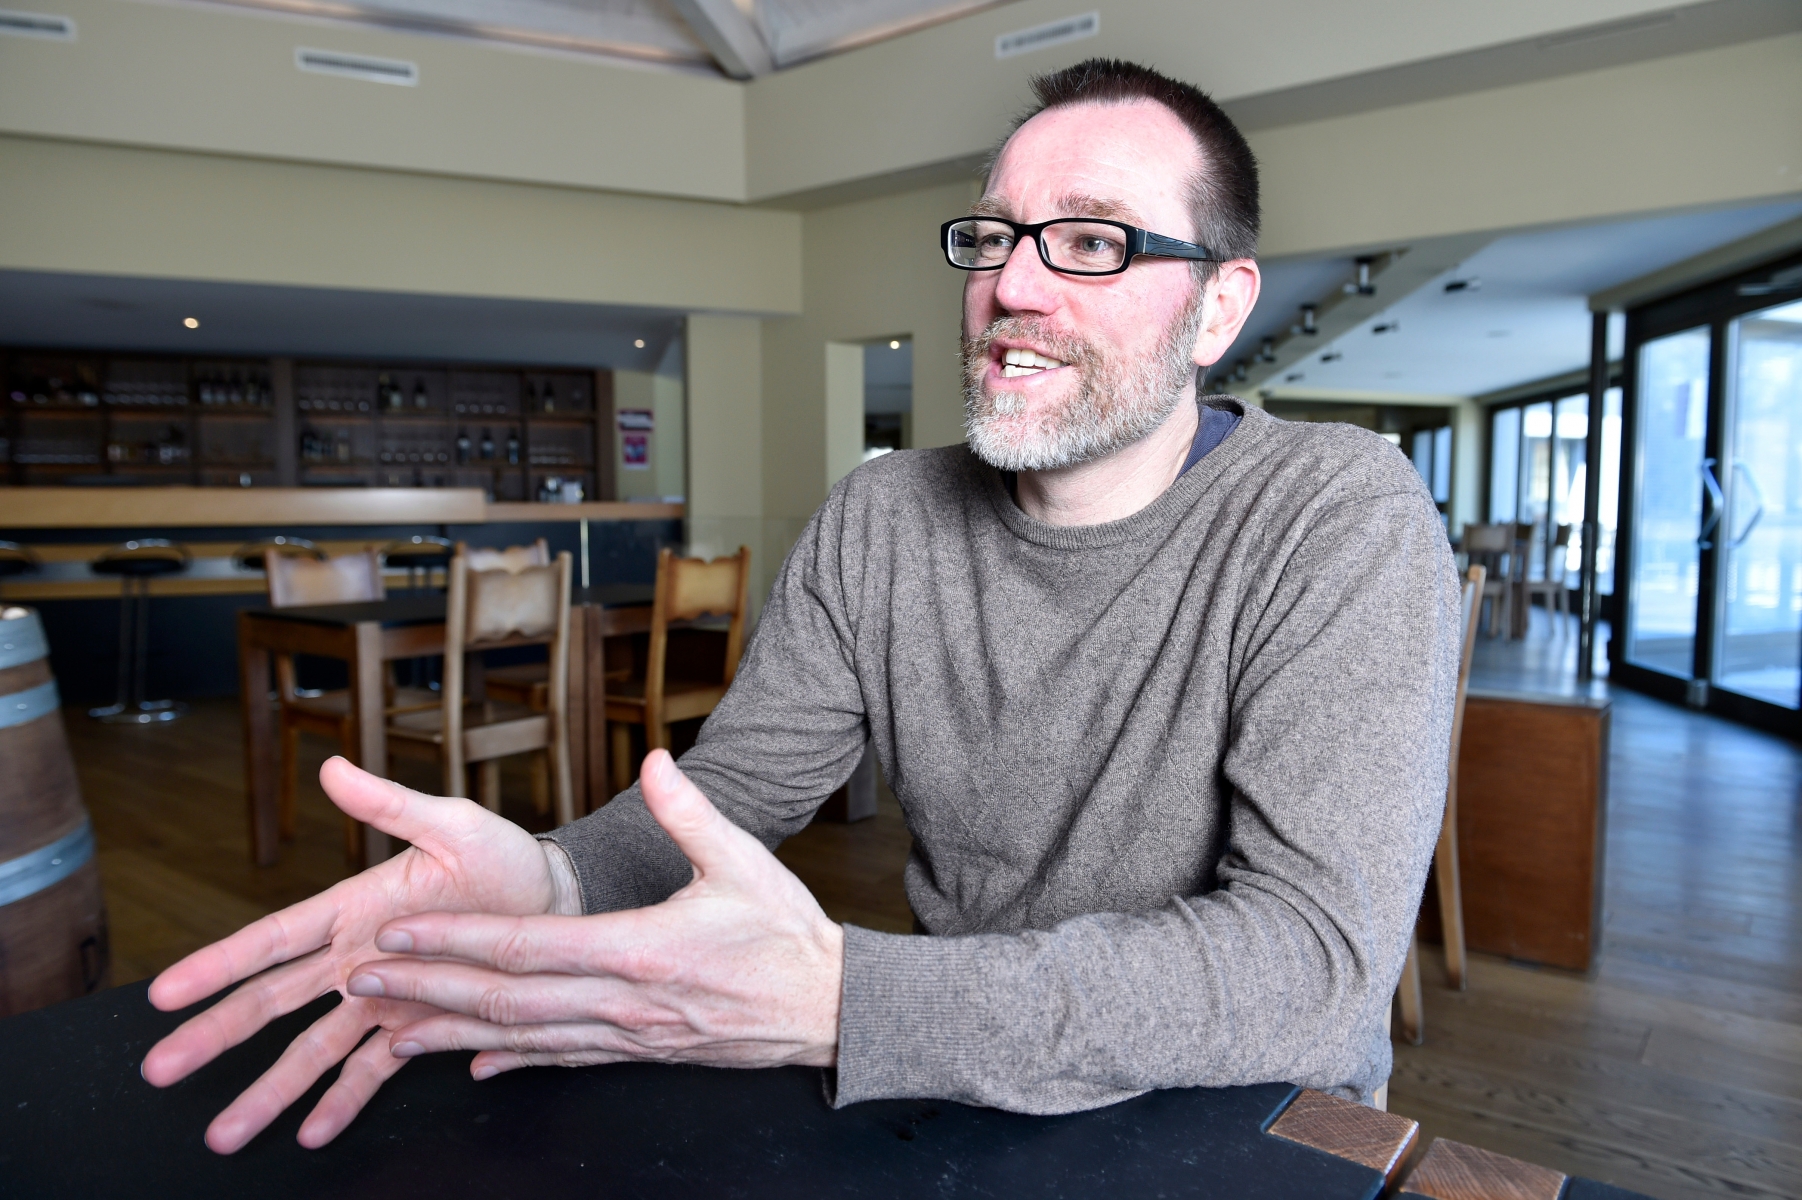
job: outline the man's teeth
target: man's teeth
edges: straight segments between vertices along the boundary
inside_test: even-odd
[[[1057,360],[1037,353],[1029,349],[1009,349],[1004,352],[1003,378],[1012,378],[1037,373],[1042,370],[1061,367],[1067,364]]]

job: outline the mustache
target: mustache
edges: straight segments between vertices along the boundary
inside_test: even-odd
[[[1097,356],[1089,343],[1056,330],[1039,318],[1023,317],[999,317],[994,320],[978,335],[964,340],[966,356],[970,361],[987,361],[996,339],[1007,338],[1029,341],[1053,357],[1073,366],[1084,363]]]

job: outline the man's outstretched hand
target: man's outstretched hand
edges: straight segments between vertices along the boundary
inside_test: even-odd
[[[349,975],[348,994],[420,1012],[388,1035],[394,1061],[435,1050],[478,1049],[470,1070],[477,1079],[526,1065],[581,1065],[628,1060],[686,1061],[724,1066],[829,1065],[836,1061],[843,962],[843,930],[827,918],[809,892],[762,844],[724,818],[663,750],[646,758],[640,780],[647,808],[693,864],[694,880],[663,903],[643,909],[591,916],[515,916],[437,912],[395,917],[376,936],[377,947],[399,957],[363,957]]]
[[[146,1080],[159,1087],[175,1083],[278,1018],[333,990],[345,992],[345,1000],[296,1039],[273,1066],[210,1124],[205,1141],[217,1153],[239,1150],[341,1059],[345,1067],[299,1130],[299,1141],[308,1148],[323,1145],[344,1129],[385,1080],[406,1062],[390,1052],[392,1031],[431,1015],[432,1009],[405,1001],[359,998],[345,986],[359,967],[385,957],[374,939],[387,921],[421,912],[548,913],[559,898],[545,847],[524,830],[466,799],[428,797],[364,772],[336,757],[321,770],[321,783],[343,812],[413,845],[398,855],[311,898],[253,923],[230,937],[196,952],[161,973],[150,987],[150,1001],[165,1012],[189,1006],[230,985],[256,977],[208,1010],[189,1020],[151,1049],[141,1068]]]

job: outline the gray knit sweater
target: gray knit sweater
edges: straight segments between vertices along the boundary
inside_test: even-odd
[[[1458,581],[1440,520],[1409,461],[1376,435],[1344,425],[1287,423],[1248,406],[1237,429],[1146,509],[1108,525],[1053,528],[1022,513],[996,473],[960,447],[890,454],[860,467],[838,485],[784,562],[736,681],[681,766],[731,820],[772,847],[804,826],[872,740],[915,840],[905,886],[928,937],[847,929],[835,1102],[927,1096],[1044,1114],[1099,1106],[1157,1087],[1288,1081],[1363,1100],[1389,1076],[1387,1019],[1442,811],[1457,656]],[[570,853],[590,912],[656,903],[690,880],[690,866],[649,817],[636,787],[553,837]]]

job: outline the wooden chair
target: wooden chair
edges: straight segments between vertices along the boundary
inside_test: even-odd
[[[632,725],[642,726],[647,749],[669,748],[671,722],[707,716],[724,696],[734,678],[742,649],[750,566],[750,550],[742,545],[736,555],[708,560],[678,557],[667,547],[660,552],[645,668],[641,676],[607,685],[605,715],[611,729],[613,785],[616,792],[626,789],[634,777],[630,731]],[[701,680],[669,677],[669,630],[673,624],[693,621],[704,616],[729,618],[723,661],[717,678]]]
[[[450,564],[443,682],[440,703],[431,710],[397,714],[387,725],[392,749],[436,756],[442,767],[445,795],[469,795],[468,768],[477,767],[477,799],[492,811],[501,810],[499,759],[516,754],[542,750],[548,757],[557,824],[575,820],[567,724],[568,645],[571,556],[565,551],[550,565],[521,566],[518,570],[470,570],[470,554],[457,555]],[[545,711],[467,693],[471,664],[483,651],[527,645],[547,645],[549,656]]]
[[[1487,636],[1496,637],[1499,629],[1509,631],[1513,628],[1513,606],[1514,590],[1509,585],[1512,560],[1517,558],[1514,523],[1466,524],[1461,548],[1466,552],[1469,565],[1485,567],[1485,581],[1480,600],[1489,604]]]
[[[295,836],[296,781],[299,735],[305,731],[333,739],[354,762],[357,738],[349,690],[310,691],[299,688],[292,654],[275,657],[280,755],[279,830],[283,839]],[[315,558],[312,551],[291,552],[266,543],[263,556],[270,605],[275,608],[384,600],[385,591],[378,554],[372,549],[331,558]],[[397,689],[390,685],[386,689],[389,712],[433,706],[438,698],[425,689]],[[360,861],[363,847],[358,821],[345,816],[346,855],[352,861]]]
[[[1523,603],[1529,610],[1535,596],[1542,599],[1549,617],[1555,614],[1566,617],[1569,613],[1569,593],[1565,581],[1566,571],[1565,564],[1574,529],[1569,523],[1556,526],[1555,536],[1547,543],[1542,566],[1542,578],[1523,580]]]
[[[1464,934],[1457,834],[1457,777],[1462,728],[1481,599],[1485,592],[1486,572],[1482,565],[1470,566],[1461,593],[1462,644],[1451,732],[1445,807],[1434,859],[1448,981],[1453,988],[1463,991],[1467,981],[1467,959]],[[1420,1044],[1424,1038],[1418,937],[1413,935],[1397,993],[1401,1034],[1412,1044]]]
[[[547,712],[550,671],[548,661],[494,667],[482,666],[481,691],[490,699],[522,705],[536,712]],[[502,570],[515,572],[526,567],[551,565],[552,560],[546,539],[540,538],[528,546],[509,546],[505,549],[471,548],[461,541],[456,544],[456,554],[467,555],[470,571]],[[530,770],[531,798],[536,812],[543,814],[550,810],[550,793],[548,755],[538,754],[533,757]],[[480,660],[475,660],[471,664],[472,670]]]

